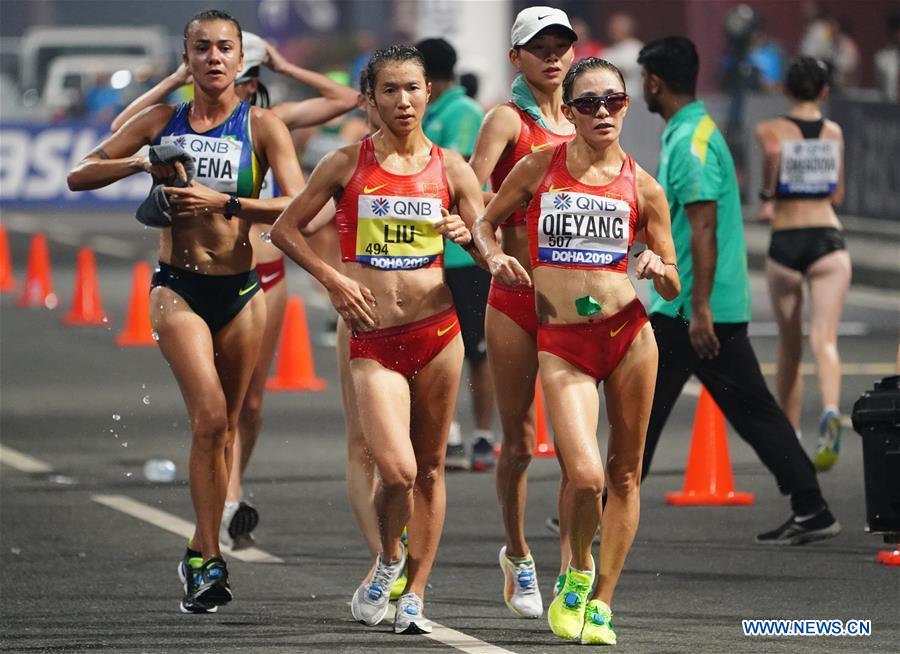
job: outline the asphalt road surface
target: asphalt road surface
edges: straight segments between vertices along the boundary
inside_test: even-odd
[[[123,349],[114,344],[129,297],[131,264],[140,257],[152,261],[155,233],[141,229],[126,213],[110,215],[4,214],[17,275],[21,281],[31,231],[42,229],[49,233],[59,309],[18,309],[11,293],[0,299],[0,650],[15,652],[464,652],[489,654],[573,651],[575,647],[553,637],[545,620],[515,620],[503,603],[497,553],[504,541],[491,473],[450,473],[446,527],[426,600],[426,614],[440,625],[431,638],[393,635],[389,621],[372,629],[352,622],[348,601],[369,563],[345,496],[343,427],[333,348],[315,347],[317,373],[329,382],[326,392],[268,395],[264,430],[244,487],[259,509],[258,550],[228,555],[235,601],[212,616],[182,615],[177,608],[181,592],[175,573],[192,517],[185,476],[190,432],[181,397],[166,364],[154,347]],[[769,549],[753,544],[754,534],[776,527],[789,515],[789,504],[747,445],[730,430],[729,443],[737,488],[756,494],[752,507],[678,508],[665,505],[664,493],[682,485],[698,386],[692,383],[675,409],[656,455],[654,472],[643,485],[641,524],[614,601],[620,652],[896,652],[900,636],[900,571],[875,562],[882,538],[866,533],[860,437],[847,427],[838,466],[820,477],[824,493],[845,530],[837,539],[804,547]],[[842,407],[848,413],[855,397],[893,369],[900,314],[896,292],[853,288],[845,312],[840,345],[846,369]],[[543,524],[555,510],[558,467],[553,458],[536,460],[530,470],[527,532],[547,607],[558,564],[558,540]],[[71,299],[76,248],[90,242],[97,250],[107,327],[67,328],[60,320]],[[744,637],[740,621],[750,618],[871,620],[870,637]],[[774,359],[771,315],[760,277],[754,275],[754,345],[767,373]],[[328,316],[307,277],[294,267],[290,272],[290,292],[306,297],[313,334],[318,333]],[[159,455],[176,461],[178,475],[172,484],[152,484],[142,477],[143,462]],[[804,447],[814,449],[817,415],[814,377],[807,375]],[[472,426],[467,400],[459,411],[465,430]]]

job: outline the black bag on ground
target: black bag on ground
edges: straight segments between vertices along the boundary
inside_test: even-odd
[[[885,540],[893,543],[900,531],[900,375],[885,378],[875,384],[873,389],[864,393],[854,404],[852,415],[853,427],[863,438],[863,459],[867,516],[867,531],[887,534]]]

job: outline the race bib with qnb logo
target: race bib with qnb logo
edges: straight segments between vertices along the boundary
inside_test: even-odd
[[[358,199],[358,214],[356,249],[356,261],[387,270],[409,270],[429,266],[443,251],[443,237],[433,226],[441,218],[441,200],[432,198],[360,195]]]
[[[163,144],[175,144],[192,155],[195,161],[196,171],[194,179],[199,183],[219,192],[233,194],[237,193],[242,142],[232,138],[220,138],[189,134],[163,136],[159,141]]]
[[[571,192],[544,192],[541,198],[541,213],[537,227],[538,239],[538,261],[561,265],[606,266],[614,264],[626,256],[630,238],[630,206],[626,201],[587,194]]]
[[[839,170],[840,154],[838,141],[822,139],[804,139],[806,140],[784,141],[782,147],[778,192],[782,195],[830,194],[834,192],[837,186]]]

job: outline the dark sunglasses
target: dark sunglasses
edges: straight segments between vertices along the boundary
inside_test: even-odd
[[[584,115],[595,115],[602,104],[610,114],[616,114],[627,105],[629,96],[623,92],[617,92],[601,96],[584,96],[572,99],[566,104],[578,112]]]

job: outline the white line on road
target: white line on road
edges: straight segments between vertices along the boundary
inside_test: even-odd
[[[187,539],[191,538],[194,532],[194,524],[138,501],[122,495],[93,495],[92,500],[100,504],[121,512],[170,532],[181,536]],[[257,563],[283,563],[282,559],[256,547],[236,550],[223,546],[222,551],[232,557],[243,561]]]
[[[432,634],[423,634],[428,638],[449,646],[468,654],[514,654],[512,651],[496,646],[442,625],[432,620],[433,630]],[[395,605],[390,605],[385,621],[393,622],[396,609]]]
[[[48,464],[44,462],[6,446],[0,445],[0,462],[27,473],[47,473],[52,472],[52,467]]]

